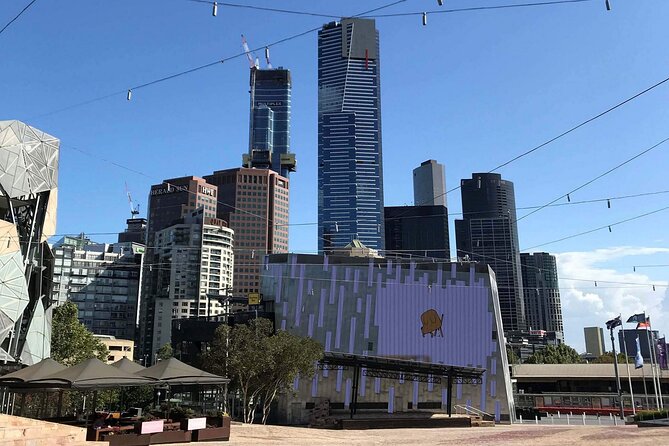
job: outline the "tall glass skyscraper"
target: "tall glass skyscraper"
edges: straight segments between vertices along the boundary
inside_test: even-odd
[[[294,154],[290,153],[291,83],[290,71],[282,68],[272,69],[261,69],[254,67],[250,71],[250,117],[249,140],[249,152],[243,156],[243,166],[270,169],[286,177],[297,168]]]
[[[504,330],[506,332],[526,329],[526,321],[519,247],[514,189],[513,183],[502,179],[500,174],[492,173],[473,173],[471,179],[461,179],[461,190],[463,218],[455,221],[457,256],[461,258],[468,257],[470,260],[488,264],[495,271]]]
[[[383,195],[379,55],[379,39],[374,20],[353,18],[327,24],[318,33],[318,161],[319,165],[318,184],[318,221],[319,251],[327,251],[331,248],[342,247],[357,238],[367,247],[380,250],[384,250],[384,208]]]

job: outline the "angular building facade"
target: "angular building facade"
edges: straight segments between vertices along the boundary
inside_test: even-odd
[[[260,288],[261,262],[266,254],[288,252],[289,192],[289,181],[272,170],[265,169],[237,168],[218,171],[204,177],[208,182],[218,188],[218,218],[227,221],[229,226],[235,233],[235,263],[233,287],[233,295],[246,298],[250,293],[258,293]]]
[[[321,342],[327,352],[366,357],[390,358],[449,366],[485,368],[481,384],[456,383],[451,396],[453,404],[468,405],[491,414],[498,420],[513,418],[513,399],[494,273],[487,265],[471,263],[429,263],[379,258],[341,257],[337,255],[310,255],[283,254],[268,256],[262,289],[266,299],[273,302],[276,328]],[[358,385],[358,407],[395,412],[419,409],[443,410],[448,403],[446,380],[430,379],[422,383],[407,375],[381,377],[363,372]],[[284,422],[299,424],[307,421],[314,403],[326,398],[331,408],[348,409],[355,389],[351,369],[317,370],[313,379],[296,379],[294,386],[295,394],[278,403]]]
[[[51,292],[53,273],[53,255],[46,241],[55,234],[58,184],[59,150],[59,140],[35,128],[16,120],[0,121],[0,334],[0,359],[30,365],[50,356],[52,303]]]
[[[414,206],[447,206],[447,200],[445,182],[445,171],[443,165],[434,160],[427,160],[418,167],[413,170]]]
[[[526,330],[523,287],[518,237],[514,187],[512,182],[502,179],[499,174],[489,173],[473,173],[471,179],[461,179],[461,190],[463,218],[455,221],[457,257],[485,263],[491,266],[496,276],[503,322],[505,331]]]
[[[606,351],[605,342],[604,330],[600,327],[584,327],[584,333],[586,353],[588,353],[596,357],[603,355]]]
[[[296,168],[295,155],[290,152],[291,84],[290,71],[282,68],[274,69],[260,69],[253,66],[250,71],[250,109],[249,152],[243,156],[243,167],[270,169],[282,176],[288,178],[290,172],[294,172]]]
[[[556,257],[544,252],[531,253],[520,253],[526,321],[527,326],[529,330],[540,330],[560,333],[563,339],[564,333],[559,286],[558,279]]]
[[[352,18],[326,24],[318,33],[318,252],[326,252],[333,248],[342,247],[357,238],[368,247],[380,250],[384,250],[384,215],[381,125],[379,39],[374,20]]]

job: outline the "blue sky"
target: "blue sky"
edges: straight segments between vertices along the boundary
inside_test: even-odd
[[[129,215],[124,182],[145,210],[149,186],[169,177],[206,174],[214,170],[238,166],[248,143],[248,64],[242,58],[134,92],[129,103],[122,94],[62,112],[42,115],[241,52],[240,34],[244,33],[253,48],[326,23],[329,19],[220,7],[218,17],[211,17],[211,6],[182,0],[57,1],[40,0],[0,36],[2,57],[0,119],[20,119],[62,139],[58,233],[118,232]],[[613,11],[606,12],[603,0],[556,6],[432,15],[424,28],[418,16],[377,19],[381,49],[383,148],[386,205],[412,204],[411,169],[432,157],[446,165],[447,187],[452,188],[473,172],[486,171],[668,76],[669,3],[659,0],[611,0]],[[608,115],[499,171],[515,184],[517,206],[541,205],[669,136],[669,82]],[[317,91],[316,32],[271,48],[272,65],[291,68],[293,80],[292,150],[298,158],[298,172],[291,176],[291,223],[316,222]],[[570,271],[569,276],[608,280],[630,274],[632,265],[668,263],[666,227],[669,210],[613,228],[540,248],[553,253],[582,253],[562,256],[561,271]],[[611,210],[601,203],[545,209],[519,222],[521,249],[642,214],[669,205],[669,194],[649,197],[614,201]],[[599,325],[613,313],[648,310],[662,329],[669,332],[669,301],[664,290],[595,289],[602,306],[597,308],[580,283],[562,281],[568,342],[582,346],[582,325]],[[668,143],[571,196],[573,201],[667,190]],[[239,1],[243,3],[342,15],[350,15],[382,5],[384,1]],[[295,252],[316,250],[316,225],[291,227],[290,246]],[[434,0],[409,0],[382,12],[403,12],[439,9]],[[652,268],[635,275],[634,283],[665,283],[669,269]],[[0,12],[0,24],[4,24],[27,4],[27,0],[4,0]],[[445,8],[501,4],[490,0],[447,0]],[[459,192],[448,194],[449,211],[460,212]],[[585,275],[574,259],[597,261]],[[115,166],[112,162],[140,171],[144,176]]]

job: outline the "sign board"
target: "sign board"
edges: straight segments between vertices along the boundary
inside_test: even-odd
[[[260,304],[262,299],[262,295],[259,293],[248,293],[248,305],[258,305]]]
[[[157,420],[155,421],[146,421],[141,423],[140,430],[139,434],[145,434],[163,432],[164,426],[164,420]]]
[[[203,417],[199,418],[193,418],[185,420],[184,419],[185,429],[183,430],[187,430],[191,431],[194,430],[205,429],[206,427],[206,417]]]

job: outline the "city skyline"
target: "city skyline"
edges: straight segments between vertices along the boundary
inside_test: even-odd
[[[653,83],[665,69],[657,63],[662,32],[650,33],[651,26],[640,30],[639,23],[653,20],[665,6],[654,1],[652,6],[617,5],[613,14],[582,8],[544,9],[518,13],[461,16],[457,22],[432,16],[424,29],[412,19],[379,20],[385,66],[394,68],[383,72],[386,174],[398,180],[386,186],[386,205],[410,203],[410,167],[431,156],[448,165],[451,189],[459,178],[495,165],[569,127],[573,122],[591,115]],[[63,138],[63,178],[58,233],[118,232],[128,211],[122,184],[126,176],[134,196],[141,197],[151,184],[164,178],[237,166],[248,136],[247,123],[248,95],[240,85],[248,84],[248,67],[241,61],[226,64],[210,76],[224,75],[228,83],[212,82],[200,89],[197,78],[136,92],[131,103],[110,104],[109,111],[95,105],[27,121]],[[655,215],[637,226],[633,223],[541,248],[557,255],[561,276],[649,284],[642,290],[609,289],[589,283],[561,282],[568,291],[566,320],[567,342],[576,345],[583,325],[601,325],[607,313],[632,304],[653,314],[667,311],[666,289],[651,290],[650,283],[666,283],[666,270],[632,270],[632,264],[664,263],[668,250],[657,222],[666,217]],[[659,124],[666,121],[666,111],[658,107],[651,120],[635,121],[660,99],[650,95],[554,147],[503,170],[503,175],[516,183],[518,206],[540,205],[651,144],[660,136]],[[315,137],[313,121],[315,104],[313,99],[315,36],[273,50],[273,60],[291,68],[302,85],[293,89],[294,115],[300,114],[292,145],[312,148],[299,153],[301,169],[291,186],[291,194],[304,204],[291,213],[291,223],[315,222]],[[550,208],[520,222],[520,249],[656,209],[661,197],[615,201],[609,210],[605,204]],[[96,85],[83,78],[76,88],[66,81],[36,102],[34,97],[8,92],[6,107],[26,119],[85,99],[92,93],[152,76],[153,72],[129,74],[128,64],[119,64],[120,71],[108,70],[119,79],[101,77]],[[662,181],[653,167],[666,161],[666,154],[660,153],[638,161],[629,170],[571,197],[573,201],[660,190]],[[505,82],[477,75],[478,64],[493,66],[503,57],[526,61],[517,51],[520,43],[535,33],[543,36],[554,62],[532,45],[527,56],[538,59],[521,71],[555,67],[553,75],[516,83],[511,80],[516,70],[508,64],[498,65]],[[185,59],[161,63],[161,57],[147,58],[143,48],[131,51],[125,43],[131,35],[120,35],[121,42],[109,50],[110,62],[118,61],[122,51],[131,61],[156,63],[155,73],[169,72],[220,51],[209,45]],[[24,28],[44,20],[43,32],[51,32],[46,20],[61,13],[44,6],[33,10],[2,38],[18,49],[17,39],[26,39],[26,53],[44,55],[45,44],[26,37]],[[160,136],[159,109],[172,110],[175,103],[182,104],[173,118],[204,131],[201,138],[189,131],[170,135],[170,141]],[[315,250],[315,226],[291,226],[291,251]],[[198,38],[214,34],[199,10],[169,5],[157,13],[157,19],[171,18],[178,10],[188,19],[206,24]],[[499,57],[486,50],[469,63],[463,57],[483,41],[510,26],[516,31],[495,43]],[[147,21],[148,11],[139,6],[137,16],[115,21],[121,6],[110,9],[110,23],[100,26],[101,37],[118,26]],[[481,38],[449,47],[430,42],[444,42],[444,33],[466,33],[466,22],[483,31]],[[203,165],[201,161],[165,162],[200,147],[220,154]],[[64,59],[47,64],[53,68],[45,86],[61,82],[61,74],[75,63],[60,51],[53,52]],[[599,68],[579,72],[578,81],[559,65],[578,66],[587,54]],[[396,27],[411,36],[425,35],[424,48],[404,47]],[[10,84],[16,75],[28,75],[29,65],[17,51],[18,70],[1,75]],[[213,107],[199,92],[214,89],[228,102]],[[430,65],[446,79],[438,82],[412,67]],[[644,54],[624,64],[613,61],[638,48],[643,41]],[[558,31],[566,23],[574,23],[575,33],[557,44]],[[148,174],[150,180],[99,160],[105,158]],[[486,118],[487,135],[475,134],[474,116]],[[252,36],[254,41],[263,42],[282,35],[283,29]],[[523,103],[513,102],[514,96],[530,90],[538,96]],[[617,180],[634,171],[645,173],[635,184]],[[200,101],[211,119],[185,109]],[[449,196],[452,215],[460,209],[457,191]],[[99,200],[81,200],[92,193],[101,196],[109,206],[100,210]],[[441,154],[440,147],[451,147],[454,153],[469,153],[468,158]],[[73,6],[82,15],[93,13],[93,8],[80,2]],[[614,26],[624,30],[625,42],[606,31]],[[132,121],[148,110],[155,111],[141,125]],[[296,26],[307,25],[307,19],[279,18]],[[410,79],[418,87],[404,92],[397,88]],[[81,228],[80,213],[91,215],[89,228]],[[528,17],[544,24],[542,31],[526,25]],[[105,67],[105,61],[98,67],[84,66],[84,73],[94,74]],[[230,74],[235,79],[239,96],[230,96]],[[58,30],[66,41],[76,29]],[[447,51],[446,57],[430,57],[437,49]],[[437,92],[436,85],[444,85],[449,99]],[[445,107],[444,113],[434,113],[433,104]],[[217,144],[211,143],[215,117]],[[111,171],[110,179],[100,179],[101,171]],[[532,126],[523,126],[526,116],[532,116]],[[355,13],[355,4],[342,5]],[[236,27],[250,26],[245,18]],[[195,42],[186,40],[181,49]],[[91,186],[84,193],[83,181]],[[401,130],[409,125],[417,131]],[[534,187],[543,183],[552,188]],[[95,124],[87,117],[95,114]],[[156,48],[166,45],[155,41]]]

